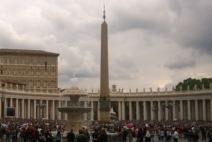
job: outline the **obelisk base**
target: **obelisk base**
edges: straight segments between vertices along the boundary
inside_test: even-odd
[[[110,120],[110,113],[107,111],[100,111],[100,122],[104,123],[105,122],[109,122]]]
[[[100,103],[100,122],[109,122],[110,120],[110,99],[107,97],[100,97],[99,101]]]

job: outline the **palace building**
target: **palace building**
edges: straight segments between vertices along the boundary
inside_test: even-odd
[[[8,85],[12,88],[24,88],[24,90],[32,91],[33,90],[51,90],[57,88],[58,88],[58,63],[57,59],[59,54],[44,51],[36,50],[31,50],[11,49],[0,49],[0,81],[2,85]]]

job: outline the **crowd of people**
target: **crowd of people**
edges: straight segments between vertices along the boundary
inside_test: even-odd
[[[196,122],[188,121],[166,121],[162,122],[156,121],[115,121],[103,124],[96,121],[92,123],[87,128],[83,127],[76,134],[76,130],[65,130],[65,123],[62,121],[45,120],[23,119],[5,119],[0,121],[0,140],[3,142],[60,142],[64,141],[71,142],[176,142],[181,141],[194,142],[203,141],[212,142],[212,122],[200,121]]]
[[[198,142],[199,140],[204,141],[212,142],[212,122],[200,121],[197,122],[189,121],[139,121],[129,122],[123,121],[117,121],[119,122],[114,122],[112,126],[111,123],[101,125],[97,123],[92,124],[93,129],[94,128],[101,128],[101,127],[105,128],[109,131],[117,133],[120,142],[154,142],[158,141],[163,142],[178,142],[179,140],[183,141],[182,140],[190,142]]]
[[[61,121],[45,120],[25,119],[4,119],[0,120],[0,140],[3,142],[18,142],[16,141],[25,142],[53,142],[54,138],[53,136],[53,132],[56,132],[55,137],[56,141],[58,139],[60,139],[61,142],[62,137],[62,133],[64,130],[64,123]]]

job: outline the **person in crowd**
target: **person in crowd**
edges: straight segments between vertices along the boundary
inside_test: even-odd
[[[79,134],[76,138],[76,142],[87,142],[87,139],[82,130],[80,128],[79,133]]]
[[[174,142],[178,142],[179,136],[179,134],[177,130],[175,129],[173,134],[173,138]]]
[[[144,135],[144,131],[142,127],[140,129],[139,127],[137,138],[138,142],[143,142]]]
[[[206,140],[206,128],[204,127],[200,127],[200,129],[203,142],[204,141]]]
[[[40,133],[39,138],[39,142],[46,142],[46,136],[45,138],[44,130],[41,130]]]
[[[71,129],[69,133],[67,135],[67,142],[75,142],[75,135],[73,131],[73,129]]]
[[[53,142],[53,138],[52,134],[48,129],[45,134],[46,140],[46,142]]]
[[[61,142],[62,138],[62,135],[60,131],[58,131],[56,135],[55,140],[57,142]]]
[[[159,140],[162,142],[164,141],[165,135],[165,131],[163,127],[160,129],[159,130]]]
[[[145,136],[145,142],[151,142],[151,134],[149,129],[146,129]]]
[[[103,127],[102,129],[99,136],[99,140],[97,141],[102,142],[108,142],[108,136],[105,129]]]
[[[167,128],[166,133],[165,131],[166,135],[165,133],[166,137],[166,142],[171,142],[172,132],[170,128]]]
[[[137,142],[138,129],[139,128],[134,127],[133,131],[132,129],[133,142]]]
[[[208,139],[208,142],[212,142],[212,128],[210,128],[207,135]]]
[[[39,134],[38,127],[37,126],[33,127],[32,131],[32,135],[31,133],[32,137],[31,141],[33,142],[37,142],[39,138]]]
[[[98,142],[99,134],[98,129],[95,129],[93,135],[92,133],[92,138],[93,142]]]
[[[130,142],[132,142],[133,138],[133,133],[132,135],[133,131],[132,133],[133,130],[132,129],[128,129],[128,136],[127,134],[128,140]]]
[[[83,128],[83,132],[86,137],[87,141],[88,142],[89,142],[90,138],[90,135],[87,128]]]
[[[191,134],[192,138],[192,142],[198,142],[199,138],[198,132],[197,131],[194,127],[190,128],[192,129]]]

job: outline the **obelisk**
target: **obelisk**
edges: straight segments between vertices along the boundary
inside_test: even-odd
[[[102,122],[106,122],[110,121],[110,103],[109,86],[109,80],[108,63],[108,35],[107,24],[105,20],[106,18],[105,14],[105,10],[104,8],[103,15],[103,20],[104,20],[102,24],[101,25],[101,61],[100,78],[100,97],[99,101],[100,105],[100,121]]]

